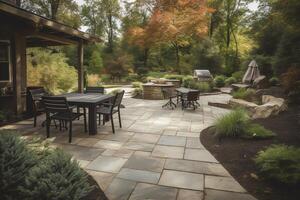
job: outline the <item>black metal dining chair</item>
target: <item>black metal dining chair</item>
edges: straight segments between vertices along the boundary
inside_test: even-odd
[[[99,114],[99,125],[101,122],[101,115],[103,115],[103,126],[105,123],[105,116],[109,117],[111,121],[111,124],[113,133],[115,133],[114,123],[113,118],[113,114],[118,113],[119,125],[121,129],[122,127],[120,111],[120,108],[125,91],[123,90],[119,92],[112,98],[111,102],[103,103],[97,110],[98,116]]]
[[[105,91],[104,87],[86,87],[85,92],[86,93],[99,93],[104,94],[105,92]]]
[[[45,107],[46,115],[46,125],[47,139],[50,135],[50,123],[52,119],[55,120],[59,120],[60,122],[69,123],[69,143],[73,142],[72,141],[72,121],[73,121],[83,115],[84,119],[84,126],[85,132],[87,132],[87,128],[86,113],[76,113],[72,111],[74,107],[70,107],[65,97],[64,97],[42,96],[42,101]]]
[[[164,89],[162,89],[162,92],[164,99],[168,99],[168,102],[163,105],[162,108],[169,107],[172,109],[176,108],[177,106],[173,101],[174,97],[176,99],[178,98],[178,94],[173,92],[172,90]]]
[[[189,91],[187,94],[187,95],[182,96],[182,109],[189,108],[189,107],[193,107],[194,111],[200,104],[197,102],[199,99],[200,91]]]
[[[34,127],[36,127],[37,121],[37,116],[45,112],[45,109],[41,101],[42,100],[42,96],[48,95],[44,88],[39,88],[37,89],[33,89],[29,90],[30,98],[30,100],[32,104],[32,108],[34,120]],[[41,124],[44,125],[44,122]]]

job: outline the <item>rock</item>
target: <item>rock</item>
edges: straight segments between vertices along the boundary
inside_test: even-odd
[[[235,107],[241,107],[246,109],[251,112],[249,113],[252,114],[255,112],[255,109],[258,105],[252,102],[244,101],[246,100],[232,98],[232,99],[229,100],[229,105],[234,108]]]
[[[266,118],[272,115],[277,115],[281,112],[287,109],[287,105],[284,99],[280,98],[277,98],[270,95],[263,95],[262,98],[262,105],[257,106],[253,115],[252,114],[252,118],[256,119],[257,118]]]
[[[208,102],[208,105],[211,106],[223,108],[228,109],[232,108],[231,107],[228,103],[216,102]]]
[[[250,87],[250,85],[248,84],[233,84],[231,85],[234,91],[236,91],[241,88],[245,88],[246,89]]]
[[[253,85],[252,86],[259,89],[260,88],[265,88],[269,87],[269,82],[267,78],[265,77],[267,76],[261,76],[257,77],[253,82]]]

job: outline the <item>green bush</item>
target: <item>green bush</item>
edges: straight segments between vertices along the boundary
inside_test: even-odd
[[[50,200],[54,199],[69,200],[78,200],[83,198],[89,193],[92,188],[88,183],[87,174],[82,170],[80,168],[77,161],[73,160],[71,156],[63,152],[62,150],[57,149],[52,151],[43,159],[35,166],[31,169],[29,175],[26,179],[26,185],[22,188],[24,195],[30,199],[41,199]]]
[[[256,90],[252,89],[241,88],[236,91],[232,93],[233,98],[246,100],[249,101],[253,100],[255,96],[255,91]]]
[[[133,98],[134,97],[138,96],[142,96],[143,94],[143,89],[141,88],[135,88],[132,93]]]
[[[260,151],[255,159],[255,162],[260,172],[265,178],[276,181],[280,183],[287,184],[300,184],[300,148],[290,146],[282,145],[274,145],[263,151]]]
[[[275,136],[275,134],[271,131],[258,124],[250,124],[246,129],[246,133],[243,137],[247,138],[251,138],[264,139],[271,138]]]
[[[190,84],[190,83],[194,81],[194,78],[191,76],[185,76],[184,78],[183,76],[182,85],[183,87],[187,87],[188,88]]]
[[[232,75],[231,76],[235,78],[237,81],[237,82],[241,82],[243,77],[244,73],[243,71],[239,71],[232,73]]]
[[[11,132],[4,131],[0,131],[0,199],[22,199],[22,193],[19,187],[25,184],[25,180],[28,175],[31,168],[36,165],[38,160],[36,155],[32,151],[31,149],[27,148],[26,143],[22,140],[16,135]]]
[[[216,76],[214,79],[214,82],[216,87],[223,87],[225,85],[225,81],[226,77],[222,75],[218,75],[220,76]]]
[[[109,93],[109,94],[114,95],[115,95],[123,90],[120,89],[115,89],[110,92]]]
[[[178,80],[182,82],[182,81],[184,77],[184,75],[172,74],[167,74],[163,77],[166,79],[173,79]]]
[[[212,87],[211,86],[208,82],[204,82],[192,81],[191,83],[190,81],[189,88],[199,90],[201,92],[210,92],[212,91]]]
[[[147,73],[148,78],[149,77],[158,78],[163,78],[166,74],[166,72],[157,72],[151,71]]]
[[[135,88],[141,88],[143,83],[141,82],[132,82],[132,87]]]
[[[1,131],[0,134],[0,199],[43,199],[47,200],[54,199],[62,200],[81,199],[88,194],[91,188],[88,183],[86,173],[81,170],[77,162],[72,160],[71,156],[64,153],[60,150],[56,149],[52,150],[43,146],[35,141],[27,141],[23,140],[13,132]]]
[[[273,77],[269,79],[269,83],[273,86],[275,86],[279,84],[279,79],[277,77]]]
[[[140,77],[138,74],[129,74],[129,75],[125,77],[125,81],[128,82],[135,82],[139,81]]]
[[[106,83],[110,83],[111,81],[111,75],[107,74],[103,74],[102,76],[101,74],[101,78],[102,82]]]
[[[247,126],[249,125],[249,116],[248,116],[246,111],[241,109],[236,109],[225,115],[217,119],[215,123],[216,130],[216,134],[220,137],[239,137],[245,134]]]
[[[236,78],[232,77],[228,77],[230,78],[225,79],[225,84],[229,86],[230,85],[236,83],[237,83],[237,82]]]

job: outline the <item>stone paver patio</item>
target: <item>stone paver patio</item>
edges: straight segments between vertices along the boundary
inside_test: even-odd
[[[68,131],[61,132],[52,127],[50,142],[55,146],[62,148],[73,155],[79,162],[82,168],[92,175],[110,200],[137,200],[146,199],[169,200],[205,200],[254,200],[255,198],[248,194],[240,185],[210,153],[204,148],[199,139],[200,131],[211,125],[217,117],[229,111],[228,110],[207,106],[208,100],[219,101],[227,101],[231,96],[223,94],[219,95],[205,96],[200,98],[201,108],[195,111],[189,110],[182,111],[180,107],[174,110],[162,109],[161,105],[166,101],[156,101],[125,98],[123,104],[127,107],[121,110],[123,129],[116,128],[116,134],[112,134],[109,122],[104,126],[99,126],[97,135],[89,136],[83,132],[83,121],[74,121],[73,144],[68,144]],[[23,134],[27,136],[35,135],[45,137],[45,129],[41,127],[33,128],[31,119],[1,128],[18,130]],[[39,125],[43,119],[42,115],[39,119]]]

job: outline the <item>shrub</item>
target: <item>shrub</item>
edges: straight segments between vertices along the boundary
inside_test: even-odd
[[[0,134],[0,199],[22,199],[22,193],[19,186],[25,185],[25,180],[29,173],[29,171],[33,166],[37,164],[37,156],[27,147],[25,142],[23,141],[16,135],[11,132],[1,131]]]
[[[133,98],[134,97],[138,96],[142,96],[143,94],[143,89],[141,88],[135,88],[132,93]]]
[[[107,74],[103,74],[102,76],[101,74],[101,78],[102,82],[106,83],[110,83],[111,81],[111,75]]]
[[[125,78],[126,82],[134,82],[139,81],[140,77],[138,74],[130,74]]]
[[[225,84],[228,85],[229,85],[233,84],[237,82],[236,78],[232,77],[228,77],[230,78],[225,79]]]
[[[300,101],[300,68],[298,67],[290,67],[287,72],[282,75],[282,84],[284,88],[288,94],[289,100],[290,102],[294,102],[296,103]]]
[[[233,98],[246,100],[251,101],[252,101],[254,96],[255,96],[255,90],[253,89],[249,89],[241,88],[239,89],[232,94]]]
[[[249,124],[249,118],[246,111],[241,109],[236,109],[225,115],[217,119],[215,123],[216,129],[216,134],[221,137],[236,137],[244,135],[246,131],[246,129]]]
[[[246,129],[246,134],[242,137],[247,138],[251,138],[264,139],[271,138],[275,136],[275,134],[271,131],[258,124],[250,124]]]
[[[141,88],[142,86],[142,82],[132,82],[132,87],[135,88]]]
[[[40,163],[31,169],[29,175],[26,179],[26,185],[22,188],[25,196],[31,199],[46,199],[77,200],[81,199],[87,195],[90,191],[92,189],[88,182],[86,173],[82,170],[80,168],[77,161],[73,160],[71,156],[63,152],[62,150],[57,149],[50,152],[51,153],[39,162]]]
[[[300,148],[296,148],[291,146],[281,145],[272,145],[272,146],[263,151],[260,151],[255,159],[255,162],[260,172],[265,178],[276,181],[280,183],[287,184],[300,184]]]
[[[211,85],[207,82],[203,82],[194,81],[190,82],[189,88],[199,90],[201,92],[210,92],[212,90]]]
[[[269,79],[269,83],[273,86],[274,86],[278,85],[279,81],[280,80],[276,77],[273,77]]]
[[[172,74],[167,74],[163,77],[166,79],[173,79],[178,80],[182,82],[182,81],[184,77],[184,75]]]
[[[148,77],[159,78],[163,78],[166,74],[166,72],[158,72],[150,71],[152,72],[148,72],[147,75]]]
[[[123,90],[120,89],[115,89],[110,92],[109,93],[109,94],[114,95],[115,95]]]
[[[184,77],[183,78],[182,83],[183,87],[189,87],[190,83],[194,81],[193,77],[191,76],[186,76]]]
[[[98,74],[91,74],[87,75],[87,82],[88,86],[100,86],[101,84],[101,79]]]
[[[214,78],[214,82],[217,88],[218,87],[223,87],[225,85],[225,81],[226,77],[222,75],[218,75],[220,76],[217,76]]]
[[[238,71],[233,73],[232,74],[231,76],[237,80],[237,82],[243,81],[242,80],[244,73],[243,71]]]

